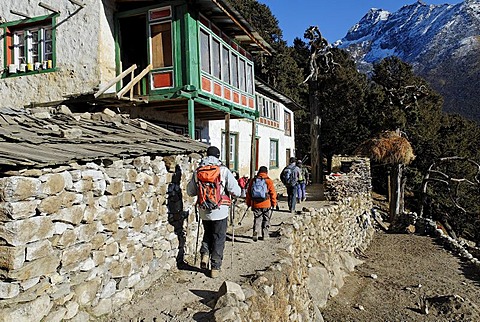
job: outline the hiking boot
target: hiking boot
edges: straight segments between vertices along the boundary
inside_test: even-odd
[[[200,265],[201,269],[207,269],[209,260],[209,256],[206,254],[201,254],[201,261]]]
[[[258,233],[257,232],[253,232],[253,237],[252,238],[255,243],[258,239]]]
[[[210,273],[210,277],[212,278],[216,278],[219,277],[220,273],[220,269],[216,269],[215,268],[211,269]]]
[[[300,203],[301,201],[301,199],[299,198],[297,198],[297,203]]]
[[[269,237],[269,233],[268,229],[263,229],[262,234],[263,232],[262,240],[267,240]]]

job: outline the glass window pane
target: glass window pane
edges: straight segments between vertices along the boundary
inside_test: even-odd
[[[231,59],[232,82],[231,85],[237,88],[238,88],[239,85],[238,80],[238,73],[239,75],[238,68],[238,56],[234,54],[232,54]]]
[[[210,57],[210,39],[208,33],[207,33],[203,30],[201,30],[200,37],[200,43],[201,65],[202,71],[203,71],[210,74],[211,72]]]
[[[46,43],[45,44],[45,54],[53,53],[52,52],[52,43],[50,42]]]
[[[268,100],[265,98],[263,98],[263,103],[262,116],[267,117],[268,117]]]
[[[246,87],[247,93],[252,94],[253,94],[253,66],[249,64],[247,64],[246,79]]]
[[[242,59],[240,59],[239,64],[239,86],[240,90],[245,91],[246,91],[246,87],[245,72],[246,67],[245,65],[245,61]]]
[[[230,84],[231,84],[230,75],[230,54],[228,48],[224,47],[222,47],[222,56],[224,69],[223,67],[222,72],[222,80],[227,83]]]
[[[52,40],[52,30],[50,29],[45,29],[45,41],[49,41]]]
[[[284,114],[284,125],[285,135],[290,136],[291,136],[291,116],[289,112],[285,111]]]
[[[212,45],[212,62],[213,68],[212,72],[213,76],[219,78],[220,80],[221,74],[221,70],[220,51],[220,42],[214,39],[213,38]]]

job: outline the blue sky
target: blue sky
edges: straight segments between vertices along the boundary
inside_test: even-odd
[[[323,35],[329,42],[333,42],[344,37],[349,29],[363,17],[367,13],[370,8],[378,8],[387,10],[394,13],[404,5],[415,3],[417,0],[292,0],[257,0],[269,6],[274,16],[278,19],[280,27],[283,31],[283,38],[291,45],[295,37],[303,38],[304,31],[310,26],[314,25],[318,26]],[[456,4],[463,1],[459,0],[425,0],[424,3],[429,4],[445,4],[443,3]]]

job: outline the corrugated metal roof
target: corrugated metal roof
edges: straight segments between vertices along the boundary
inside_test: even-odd
[[[0,166],[11,168],[20,167],[41,167],[66,164],[73,161],[91,161],[99,159],[116,159],[146,155],[171,155],[205,151],[207,145],[183,136],[174,133],[147,121],[139,119],[131,119],[126,115],[116,114],[110,111],[106,113],[71,113],[63,107],[62,109],[22,109],[0,108]]]
[[[292,99],[289,97],[281,93],[269,85],[258,78],[255,78],[255,88],[256,92],[263,94],[279,101],[289,108],[289,109],[293,111],[297,111],[302,109],[304,108]]]

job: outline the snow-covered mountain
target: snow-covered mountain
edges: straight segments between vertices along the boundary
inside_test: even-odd
[[[334,44],[349,51],[357,62],[360,70],[367,71],[371,68],[371,64],[386,57],[394,55],[413,65],[416,72],[428,80],[434,88],[444,96],[445,101],[444,108],[445,112],[455,112],[480,122],[480,0],[467,0],[456,5],[427,5],[420,1],[410,5],[405,6],[393,13],[380,9],[372,9],[355,25],[348,32],[344,38]]]

